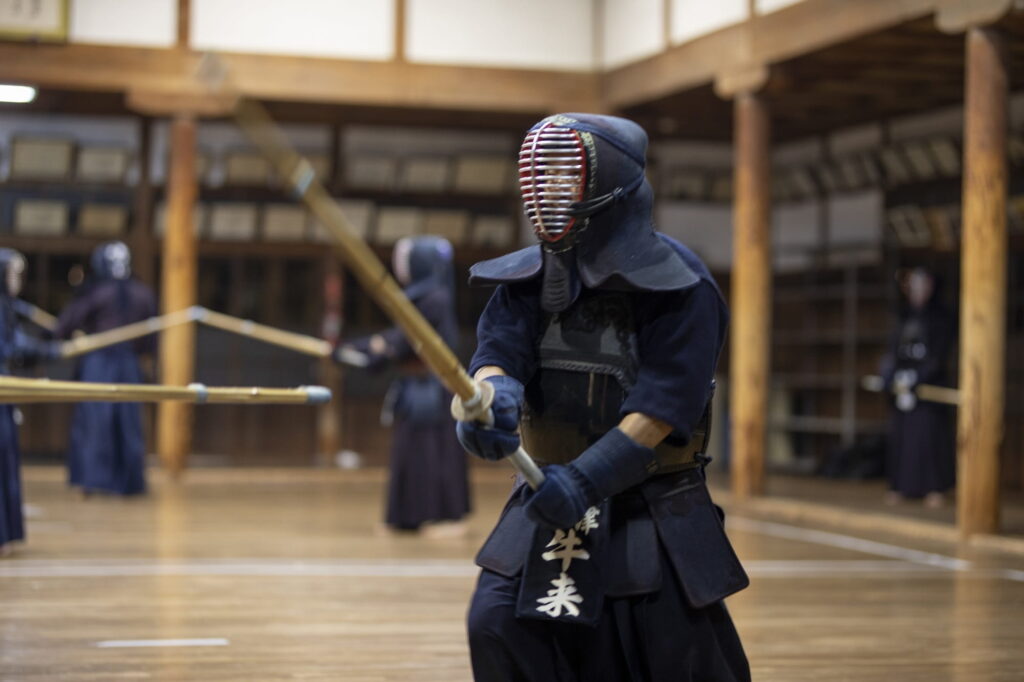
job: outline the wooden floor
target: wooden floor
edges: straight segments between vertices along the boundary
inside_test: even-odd
[[[152,494],[142,499],[77,499],[63,487],[61,470],[31,467],[25,471],[30,541],[12,557],[0,560],[0,681],[27,680],[244,680],[457,681],[470,679],[462,621],[476,572],[470,560],[497,515],[509,484],[505,471],[493,469],[476,472],[476,509],[467,538],[388,537],[377,531],[383,478],[381,471],[195,470],[180,484],[169,484],[154,473]],[[1024,679],[1024,559],[888,537],[860,537],[736,514],[729,516],[729,531],[753,580],[752,587],[729,601],[758,682],[913,681],[997,682]]]

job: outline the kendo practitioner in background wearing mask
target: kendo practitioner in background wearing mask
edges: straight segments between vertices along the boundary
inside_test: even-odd
[[[902,299],[897,325],[882,363],[882,376],[888,392],[894,393],[888,434],[887,465],[889,487],[886,502],[894,505],[906,498],[923,499],[927,507],[941,507],[945,502],[944,495],[955,485],[954,414],[951,406],[917,399],[915,391],[917,384],[948,385],[947,361],[955,343],[955,319],[941,303],[935,278],[924,268],[913,268],[901,282]]]
[[[24,367],[41,360],[52,360],[60,357],[59,344],[39,340],[23,334],[19,328],[15,308],[15,301],[22,287],[26,266],[25,258],[17,251],[4,248],[0,250],[0,374],[9,375],[12,368]],[[20,473],[20,453],[14,405],[0,405],[0,557],[11,553],[11,543],[25,539]]]
[[[82,402],[74,407],[68,453],[69,484],[80,488],[85,495],[97,492],[121,495],[145,493],[145,442],[143,433],[141,406],[137,403]],[[76,331],[93,334],[149,318],[156,314],[156,298],[149,287],[131,276],[131,253],[123,242],[115,241],[100,245],[93,251],[90,261],[91,275],[59,317],[55,335],[66,340]],[[143,375],[137,354],[155,352],[156,336],[151,334],[134,341],[114,345],[85,354],[77,366],[74,377],[81,382],[143,383]]]
[[[465,453],[455,437],[449,406],[451,396],[418,358],[398,326],[365,338],[356,340],[339,347],[339,351],[349,348],[369,355],[371,368],[378,368],[390,363],[399,363],[399,376],[388,389],[382,410],[382,424],[393,427],[385,518],[387,528],[399,531],[416,531],[426,524],[425,533],[435,535],[455,535],[465,531],[461,522],[470,509]],[[425,236],[400,239],[396,244],[393,253],[393,270],[406,295],[451,348],[457,347],[458,331],[454,301],[453,253],[451,244],[442,237]],[[338,360],[343,361],[341,353],[335,353]]]
[[[641,127],[626,119],[588,114],[549,116],[529,131],[519,153],[519,172],[524,208],[541,244],[472,266],[471,284],[498,285],[478,323],[478,345],[469,372],[494,385],[493,424],[458,422],[459,439],[468,450],[489,460],[505,457],[521,445],[541,465],[546,479],[535,492],[518,476],[503,515],[476,558],[482,570],[467,618],[472,664],[476,681],[749,681],[748,660],[722,599],[749,584],[704,484],[704,451],[714,371],[726,332],[727,308],[708,270],[689,249],[652,229],[652,191],[644,176],[647,136]]]

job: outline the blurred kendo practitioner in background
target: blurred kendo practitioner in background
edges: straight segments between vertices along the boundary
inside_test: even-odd
[[[82,489],[83,494],[98,492],[123,495],[145,493],[145,443],[143,434],[141,406],[136,403],[82,402],[74,407],[68,453],[69,483]],[[59,316],[55,336],[66,339],[77,331],[92,334],[146,319],[156,314],[155,296],[148,286],[131,277],[131,253],[124,243],[117,241],[100,245],[93,251],[90,262],[91,276],[81,286],[75,297]],[[156,338],[151,334],[132,342],[121,343],[85,354],[76,368],[74,379],[93,382],[142,383],[143,377],[137,354],[155,352]]]
[[[644,176],[647,135],[635,122],[585,113],[547,117],[528,132],[519,154],[521,195],[540,244],[472,266],[472,284],[498,285],[478,323],[478,346],[469,370],[495,387],[493,428],[478,422],[458,422],[458,437],[468,450],[486,459],[501,459],[521,445],[541,465],[546,479],[535,492],[518,477],[505,511],[476,558],[482,572],[467,616],[472,662],[476,681],[749,681],[748,662],[722,599],[749,584],[724,531],[721,513],[711,502],[704,480],[706,434],[713,375],[727,327],[727,309],[707,269],[689,249],[652,229],[652,191]]]
[[[920,400],[914,391],[919,384],[948,385],[947,366],[950,352],[955,345],[955,319],[941,303],[936,278],[924,268],[914,268],[901,281],[902,299],[897,324],[882,365],[882,376],[887,392],[893,393],[893,407],[890,418],[887,463],[889,486],[887,502],[894,504],[905,498],[924,498],[926,506],[936,507],[944,505],[944,494],[952,488],[955,480],[954,415],[952,408],[943,404]]]
[[[424,532],[439,534],[462,532],[461,521],[470,509],[465,453],[456,440],[449,405],[451,396],[418,358],[398,326],[365,338],[353,341],[339,347],[336,357],[343,362],[344,351],[353,349],[369,356],[369,367],[374,368],[398,362],[400,375],[389,388],[382,409],[382,424],[393,427],[385,522],[390,529],[413,531],[426,524],[435,524]],[[458,333],[454,301],[453,251],[450,242],[438,237],[425,236],[398,240],[393,251],[393,270],[406,295],[450,347],[457,347]]]
[[[59,357],[59,344],[38,340],[21,333],[15,312],[15,301],[21,290],[26,268],[25,258],[15,250],[0,248],[0,374],[10,374],[11,368],[24,367],[40,360],[51,360]],[[24,539],[25,534],[22,505],[20,470],[20,454],[14,405],[0,405],[0,557],[12,551],[10,543]]]

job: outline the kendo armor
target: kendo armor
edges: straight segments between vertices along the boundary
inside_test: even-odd
[[[620,408],[635,383],[639,366],[637,340],[629,293],[588,291],[566,313],[547,314],[547,325],[538,342],[538,368],[525,390],[525,403],[519,429],[524,447],[539,464],[567,464],[621,421]],[[694,467],[701,461],[698,455],[705,451],[710,429],[710,399],[708,407],[688,443],[671,434],[656,449],[657,473],[668,473]]]
[[[538,123],[526,135],[519,154],[519,178],[525,213],[541,244],[472,266],[470,284],[518,283],[541,278],[540,304],[545,316],[538,345],[539,368],[527,387],[521,431],[525,449],[542,463],[568,462],[621,421],[619,409],[636,380],[639,364],[631,292],[682,291],[699,283],[700,277],[652,227],[653,192],[645,178],[647,135],[639,125],[625,119],[603,115],[567,113],[551,116]],[[704,451],[709,416],[707,412],[687,445],[671,434],[658,449],[659,471],[668,472],[693,466],[695,454]]]

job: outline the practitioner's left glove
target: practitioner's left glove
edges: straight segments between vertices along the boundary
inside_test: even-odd
[[[545,480],[536,491],[529,492],[524,513],[538,524],[555,529],[568,529],[579,521],[588,509],[605,499],[643,481],[658,469],[654,450],[637,443],[618,428],[614,428],[592,445],[570,464],[544,466]]]

